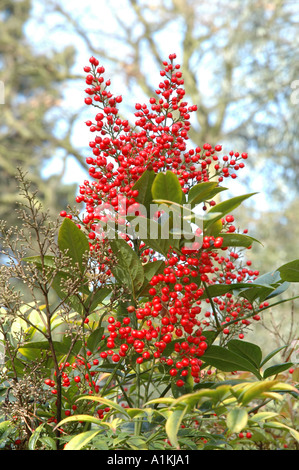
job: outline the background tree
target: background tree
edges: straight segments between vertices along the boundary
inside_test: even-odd
[[[62,185],[66,161],[70,155],[74,155],[82,161],[81,155],[71,142],[70,137],[74,116],[65,112],[62,105],[63,89],[67,80],[73,78],[71,68],[74,62],[75,50],[70,45],[57,52],[52,48],[42,53],[36,51],[34,46],[25,35],[24,28],[31,15],[31,0],[14,1],[8,0],[0,0],[0,80],[4,83],[5,103],[1,104],[0,123],[0,218],[7,220],[9,226],[17,223],[14,209],[19,198],[15,177],[18,165],[26,173],[39,193],[39,197],[52,216],[57,216],[60,207],[72,201],[74,196],[75,185]],[[63,163],[61,172],[53,177],[46,174],[45,165],[58,151]]]
[[[299,211],[299,198],[295,198],[286,208],[275,211],[268,210],[261,213],[253,208],[249,211],[236,210],[236,219],[240,225],[247,226],[252,236],[257,237],[261,240],[263,244],[255,244],[250,252],[249,256],[253,266],[258,267],[262,273],[274,271],[276,267],[285,262],[296,257],[298,243],[299,233],[298,215]],[[262,338],[267,337],[267,343],[265,347],[268,351],[272,348],[284,345],[290,345],[282,353],[283,360],[287,360],[288,355],[293,348],[298,349],[298,312],[299,304],[298,299],[289,304],[281,304],[279,308],[275,310],[263,318],[261,322],[254,326],[254,331],[250,337],[253,342]],[[298,295],[299,291],[298,286],[293,286],[291,295]]]

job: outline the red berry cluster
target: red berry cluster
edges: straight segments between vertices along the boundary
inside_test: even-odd
[[[89,144],[93,154],[85,159],[89,167],[89,175],[94,180],[90,183],[87,179],[80,188],[76,201],[86,203],[86,213],[83,223],[92,229],[98,213],[108,202],[117,212],[120,195],[125,208],[133,205],[138,194],[137,190],[131,189],[146,169],[150,168],[156,172],[170,170],[176,174],[185,193],[195,184],[207,181],[216,174],[220,182],[227,177],[235,178],[237,170],[244,167],[243,160],[247,158],[247,153],[231,152],[220,160],[218,154],[223,149],[221,145],[212,146],[206,143],[203,147],[187,150],[188,135],[191,125],[190,121],[191,113],[198,111],[195,105],[189,106],[185,100],[184,82],[179,64],[174,65],[175,54],[170,54],[170,62],[163,62],[164,68],[160,73],[164,79],[156,91],[156,97],[150,97],[148,105],[137,103],[135,115],[137,119],[133,128],[127,120],[120,118],[118,106],[122,101],[122,97],[113,95],[109,89],[111,81],[103,78],[104,67],[98,65],[98,60],[93,57],[89,60],[91,65],[84,68],[87,73],[86,82],[89,86],[85,91],[88,96],[85,100],[86,105],[92,105],[99,110],[93,121],[87,121],[86,124],[95,136]],[[95,240],[95,235],[91,234],[90,238]]]
[[[98,380],[99,372],[98,367],[103,356],[99,355],[99,350],[94,353],[88,350],[86,352],[86,359],[79,355],[76,357],[73,363],[65,362],[61,363],[59,367],[61,374],[61,381],[62,389],[66,391],[70,387],[77,387],[81,394],[85,392],[87,388],[89,394],[98,393],[100,389],[100,383]],[[77,405],[73,403],[71,397],[76,399],[76,395],[74,393],[63,395],[64,401],[66,405],[65,416],[69,416],[73,413],[77,411]],[[54,396],[57,395],[57,375],[55,372],[53,378],[46,378],[44,382],[46,386],[50,387],[51,392]],[[96,410],[97,414],[100,419],[104,417],[104,414],[109,412],[111,408],[100,405]],[[55,421],[54,417],[50,417],[49,423]]]
[[[176,54],[171,54],[160,73],[162,80],[147,104],[137,103],[135,107],[135,122],[132,126],[129,121],[120,117],[119,108],[123,97],[113,95],[110,90],[111,81],[104,78],[105,68],[92,56],[89,65],[84,68],[87,83],[85,104],[97,108],[94,120],[85,122],[93,136],[90,142],[91,155],[86,158],[91,181],[87,180],[80,187],[76,202],[86,204],[82,224],[88,232],[91,251],[103,250],[103,240],[99,240],[96,233],[97,223],[107,217],[104,209],[111,205],[119,217],[125,217],[129,207],[138,210],[138,191],[132,187],[148,168],[157,173],[169,170],[176,174],[183,191],[186,195],[195,184],[217,179],[220,184],[225,178],[236,179],[238,170],[243,168],[248,154],[232,151],[221,157],[222,146],[205,143],[202,147],[190,148],[188,135],[191,125],[191,114],[197,111],[197,107],[186,102],[184,84],[179,64],[175,64]],[[148,301],[128,308],[129,315],[118,322],[112,315],[108,320],[106,341],[107,349],[100,354],[102,359],[116,362],[129,355],[134,355],[138,364],[151,359],[158,359],[167,367],[171,377],[176,377],[177,386],[183,386],[186,375],[191,374],[195,381],[200,381],[201,358],[208,346],[205,330],[221,328],[224,335],[232,334],[237,326],[240,338],[244,337],[242,331],[250,322],[244,318],[253,308],[245,299],[237,302],[230,293],[214,299],[213,310],[209,299],[204,296],[206,285],[248,281],[255,279],[259,273],[250,269],[250,262],[244,264],[237,250],[225,247],[220,232],[219,236],[204,236],[202,246],[192,251],[183,249],[179,254],[171,248],[165,260],[165,268],[151,278]],[[157,259],[156,253],[142,242],[139,247],[143,262],[150,262]],[[222,233],[232,233],[236,231],[233,215],[228,215],[222,221]],[[99,267],[111,277],[109,248],[105,260]],[[203,209],[215,205],[215,201],[205,201]],[[174,343],[173,349],[166,354],[169,343]],[[72,217],[63,210],[62,216]],[[130,243],[130,237],[126,234],[125,239]],[[132,314],[136,321],[132,327]],[[229,321],[233,328],[225,326]]]

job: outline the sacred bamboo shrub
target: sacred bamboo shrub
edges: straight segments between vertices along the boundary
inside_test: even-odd
[[[127,303],[127,316],[120,322],[112,315],[109,320],[111,333],[107,338],[108,352],[104,351],[101,356],[117,363],[122,357],[133,353],[137,364],[154,359],[162,361],[171,377],[175,377],[177,386],[184,386],[184,379],[190,374],[196,382],[200,380],[202,359],[209,343],[219,337],[222,345],[237,334],[241,340],[252,319],[258,320],[260,312],[269,302],[261,302],[256,308],[250,300],[233,296],[231,285],[254,282],[259,275],[243,252],[252,246],[254,240],[246,235],[248,230],[238,233],[231,211],[250,195],[238,198],[225,205],[216,205],[214,198],[227,188],[220,186],[224,180],[234,180],[248,157],[246,152],[231,151],[223,155],[222,146],[205,143],[201,147],[189,148],[188,135],[192,113],[197,112],[197,106],[186,103],[183,77],[179,64],[175,64],[176,54],[171,54],[160,73],[162,80],[148,104],[136,103],[135,122],[131,127],[128,120],[120,118],[121,96],[115,96],[110,90],[111,81],[104,78],[105,70],[93,56],[90,60],[90,65],[85,67],[87,89],[85,103],[95,107],[96,113],[93,121],[87,121],[92,137],[90,142],[91,156],[86,157],[91,181],[87,180],[80,187],[76,202],[86,204],[82,220],[76,221],[88,236],[91,253],[96,253],[106,247],[107,261],[99,263],[100,269],[109,276],[114,276],[119,283],[127,286],[131,301]],[[161,225],[169,202],[181,207],[188,203],[190,208],[201,207],[203,215],[208,213],[203,226],[197,228],[197,245],[185,246],[183,238],[177,239],[169,230],[167,239],[154,239],[147,226],[144,236],[135,237],[136,232],[128,230],[133,218],[142,215],[143,219]],[[120,267],[117,272],[112,256],[116,254],[117,258],[122,250],[124,259],[131,256],[134,260],[136,271],[132,281]],[[216,297],[211,301],[209,287],[221,286],[219,292],[226,295]],[[163,205],[151,217],[149,207],[158,201]],[[147,273],[148,286],[142,285],[142,264]],[[104,230],[115,221],[115,231]],[[164,352],[169,344],[173,345],[169,354]],[[65,210],[60,216],[72,218]]]

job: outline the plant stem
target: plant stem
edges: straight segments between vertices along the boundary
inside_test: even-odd
[[[222,331],[221,330],[221,326],[218,319],[217,314],[213,300],[209,292],[207,285],[205,281],[202,281],[208,296],[213,312],[217,328],[218,332]]]
[[[137,397],[137,401],[136,406],[137,404],[137,408],[140,408],[140,402],[141,404],[140,395],[141,388],[140,381],[140,366],[138,363],[136,366],[136,385]],[[135,436],[136,436],[140,435],[142,423],[142,420],[138,419],[137,419],[135,423],[135,433],[134,431]]]
[[[112,381],[115,377],[118,370],[122,364],[122,359],[117,365],[114,370],[111,374],[109,378],[107,380],[101,391],[101,397],[103,394],[106,390]]]
[[[152,382],[152,378],[154,370],[155,362],[156,362],[154,357],[153,359],[152,366],[150,372],[149,378],[147,384],[145,388],[144,401],[145,404],[148,400],[149,390],[149,388]]]

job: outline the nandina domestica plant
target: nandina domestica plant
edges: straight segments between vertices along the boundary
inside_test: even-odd
[[[248,157],[247,153],[232,151],[221,157],[222,146],[205,143],[202,147],[187,148],[191,115],[198,107],[185,102],[184,82],[179,64],[175,64],[176,54],[171,54],[160,73],[162,81],[148,105],[137,103],[135,115],[137,119],[134,126],[130,126],[128,121],[120,118],[118,107],[123,97],[113,95],[109,90],[111,82],[103,77],[105,70],[93,56],[90,60],[90,66],[85,67],[87,85],[85,103],[93,106],[98,110],[93,121],[85,122],[94,136],[89,145],[93,155],[86,158],[92,181],[85,181],[76,200],[85,203],[85,213],[81,223],[88,233],[90,250],[99,253],[99,268],[105,279],[102,283],[107,285],[114,277],[127,300],[122,302],[121,323],[114,317],[108,318],[110,334],[107,338],[108,354],[115,363],[127,355],[128,346],[135,351],[137,365],[153,357],[166,362],[171,377],[180,377],[176,382],[176,386],[183,386],[184,380],[189,374],[198,382],[203,356],[210,342],[220,335],[222,344],[237,334],[241,339],[251,319],[258,320],[262,311],[270,305],[264,298],[257,305],[251,300],[262,299],[259,290],[252,299],[251,282],[258,286],[258,271],[251,268],[251,262],[239,253],[239,247],[251,248],[255,240],[244,233],[237,233],[231,211],[253,194],[236,197],[216,205],[213,197],[226,189],[219,185],[226,179],[234,179]],[[194,222],[196,215],[193,209],[201,204],[204,212],[210,207],[201,227],[196,227],[197,241],[187,246],[183,230],[180,239],[173,230],[175,217],[170,215],[167,209],[177,210],[181,229],[183,221],[179,208],[188,207],[187,218]],[[139,225],[145,222],[145,231],[136,233],[129,225],[137,216]],[[114,232],[103,231],[103,222],[113,224]],[[175,340],[172,353],[164,354],[165,348]],[[167,238],[158,236],[167,224]],[[243,296],[233,296],[231,292],[240,289]],[[155,202],[165,203],[157,208]],[[225,294],[223,298],[214,293]],[[275,290],[272,283],[269,291]],[[167,222],[162,218],[166,213]]]
[[[46,446],[43,436],[52,425],[58,443],[67,443],[66,448],[87,448],[158,449],[168,447],[195,449],[218,446],[213,423],[209,426],[205,413],[216,415],[223,440],[220,446],[241,446],[239,433],[247,428],[247,439],[258,422],[251,422],[246,407],[255,400],[276,399],[281,391],[296,395],[295,386],[271,379],[293,367],[292,361],[263,369],[275,353],[263,359],[259,346],[244,340],[247,331],[269,308],[287,300],[271,303],[272,298],[286,291],[291,282],[299,282],[299,261],[295,260],[265,275],[252,268],[247,254],[256,240],[237,228],[232,212],[254,193],[217,201],[226,190],[222,183],[234,180],[248,158],[247,152],[224,151],[222,145],[206,143],[193,148],[188,139],[192,116],[198,107],[186,102],[183,76],[175,54],[171,54],[160,72],[161,81],[147,104],[136,103],[134,125],[120,115],[121,96],[115,96],[110,90],[111,81],[104,78],[105,70],[93,56],[86,67],[86,105],[96,108],[94,119],[86,122],[92,136],[89,146],[91,155],[86,158],[90,177],[80,187],[76,202],[84,205],[84,209],[60,212],[63,221],[59,229],[57,250],[54,254],[43,251],[42,256],[23,256],[22,262],[43,272],[47,283],[61,299],[60,306],[68,306],[68,314],[34,306],[45,323],[38,328],[49,344],[47,355],[39,360],[53,360],[47,377],[44,370],[44,387],[56,400],[44,399],[37,430],[27,424],[30,445]],[[27,360],[32,360],[32,352],[38,343],[27,338],[19,352]],[[65,320],[64,339],[52,336],[58,314]],[[246,373],[238,385],[224,385],[225,374]],[[22,319],[29,329],[36,327],[34,321],[22,313]],[[287,430],[295,441],[299,437],[290,425]],[[68,257],[68,263],[57,264],[60,257]],[[202,407],[198,406],[207,396],[210,400]],[[5,312],[12,308],[3,302]],[[278,430],[284,427],[276,421]]]

